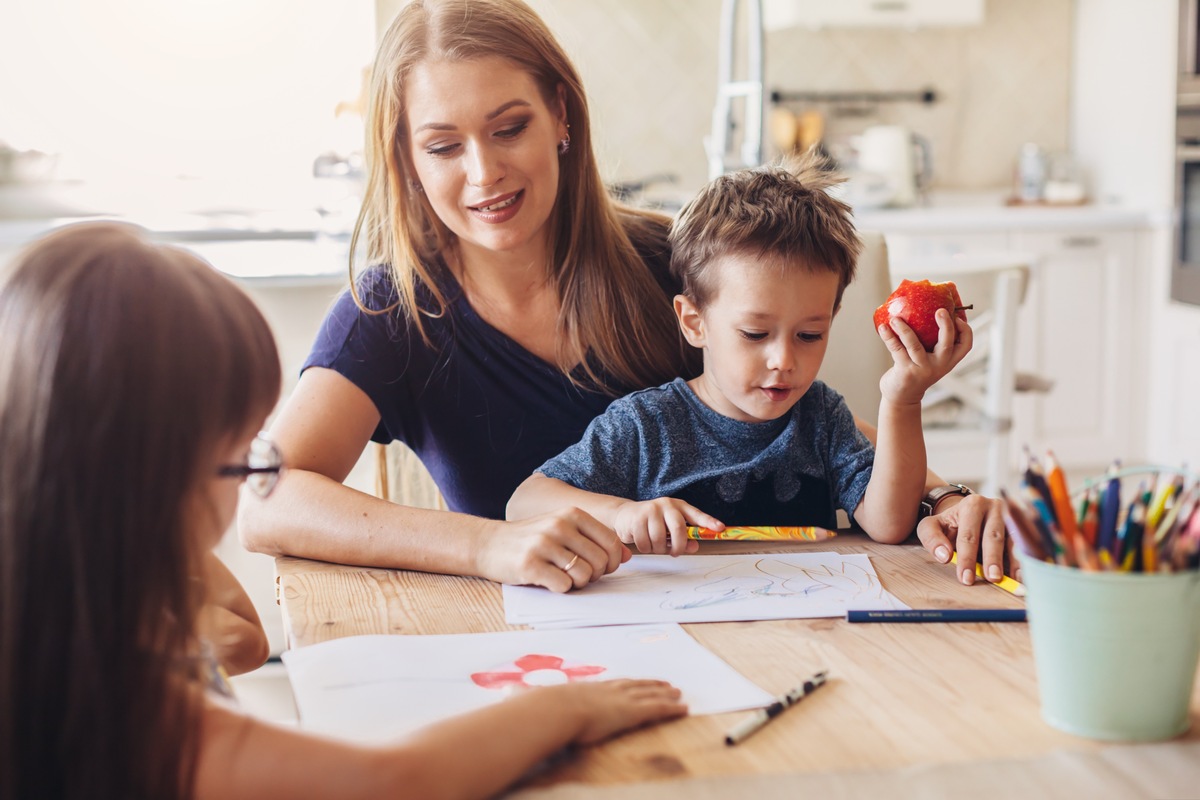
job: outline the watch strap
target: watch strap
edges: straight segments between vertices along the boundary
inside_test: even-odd
[[[949,496],[956,495],[965,497],[973,494],[973,490],[962,484],[951,483],[944,486],[936,487],[924,496],[920,502],[920,517],[924,518],[933,514],[939,502]]]

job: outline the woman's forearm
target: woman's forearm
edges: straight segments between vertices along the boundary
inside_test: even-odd
[[[264,500],[244,491],[239,508],[238,527],[242,543],[248,549],[270,555],[289,555],[334,562],[478,576],[477,544],[493,521],[458,513],[401,506],[360,491],[312,471],[289,469],[269,499]]]

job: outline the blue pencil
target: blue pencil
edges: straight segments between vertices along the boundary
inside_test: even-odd
[[[1119,466],[1119,462],[1110,467],[1110,477],[1103,491],[1101,502],[1099,521],[1097,529],[1097,550],[1103,549],[1112,553],[1115,543],[1118,518],[1120,514],[1121,496],[1121,485],[1120,480],[1115,474]]]
[[[847,621],[853,623],[868,622],[1026,622],[1026,609],[970,609],[952,608],[948,609],[871,610],[847,610]]]

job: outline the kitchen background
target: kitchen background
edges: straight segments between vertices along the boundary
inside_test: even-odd
[[[1033,274],[1021,313],[1018,368],[1057,381],[1053,392],[1017,401],[1011,446],[1057,447],[1076,475],[1098,472],[1112,459],[1200,464],[1200,422],[1191,405],[1199,393],[1200,311],[1169,299],[1175,176],[1174,143],[1178,0],[909,0],[908,7],[929,12],[916,23],[830,23],[829,13],[871,6],[854,0],[766,0],[765,81],[767,92],[936,92],[936,102],[795,102],[783,106],[795,116],[820,111],[827,149],[852,156],[851,137],[878,124],[900,125],[929,141],[933,165],[931,189],[913,208],[857,208],[861,228],[885,233],[896,261],[960,254],[1026,260]],[[199,2],[48,0],[0,7],[0,264],[32,236],[65,219],[98,214],[126,217],[195,249],[240,281],[259,301],[279,336],[288,388],[294,381],[322,314],[344,281],[345,241],[356,203],[361,78],[376,38],[402,0]],[[588,91],[603,174],[610,183],[649,184],[634,200],[676,206],[705,180],[716,89],[721,0],[530,0],[574,57]],[[1080,207],[1007,207],[1019,151],[1029,142],[1048,154],[1064,155],[1090,201]],[[283,646],[269,558],[244,553],[232,535],[220,547],[256,600],[277,652]],[[930,463],[949,477],[977,481],[983,446],[933,442]],[[349,482],[370,491],[372,463],[365,457]],[[803,24],[774,25],[798,7],[818,15]],[[775,154],[771,107],[767,102],[767,155]]]

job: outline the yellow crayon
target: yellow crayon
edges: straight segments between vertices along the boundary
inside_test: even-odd
[[[992,584],[1016,596],[1025,597],[1025,590],[1023,584],[1008,576],[1003,576],[1001,580]],[[986,581],[987,580],[983,573],[982,565],[976,562],[976,576]],[[953,553],[950,564],[957,564],[957,553]]]

